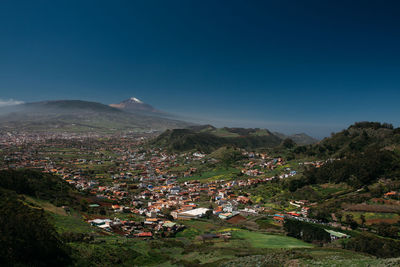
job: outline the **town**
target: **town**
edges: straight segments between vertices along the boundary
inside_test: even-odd
[[[237,177],[221,175],[204,179],[196,179],[199,172],[195,166],[202,165],[218,165],[218,160],[200,152],[182,153],[169,153],[160,149],[146,147],[147,136],[134,137],[120,136],[99,137],[95,135],[61,134],[12,134],[8,132],[2,135],[0,147],[2,160],[2,169],[15,168],[30,168],[57,175],[81,192],[86,194],[84,207],[86,222],[105,231],[117,233],[129,237],[137,237],[144,238],[172,236],[185,228],[176,221],[215,216],[221,220],[233,224],[268,215],[276,225],[282,225],[284,217],[307,221],[319,222],[308,218],[309,205],[314,205],[307,200],[290,202],[292,210],[289,211],[270,209],[256,203],[246,189],[265,183],[272,183],[274,179],[285,179],[296,175],[298,171],[286,166],[285,159],[271,157],[264,153],[258,153],[241,150],[243,158],[235,173]],[[321,166],[324,162],[299,162],[295,169],[307,165]],[[272,177],[267,175],[277,169],[281,170]]]

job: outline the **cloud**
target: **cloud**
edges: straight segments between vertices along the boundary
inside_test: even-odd
[[[13,100],[15,99],[10,99],[6,100],[0,99],[0,107],[11,106],[15,105],[24,104],[24,102],[23,101]]]

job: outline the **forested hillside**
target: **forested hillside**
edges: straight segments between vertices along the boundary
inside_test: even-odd
[[[224,146],[233,146],[246,149],[269,148],[279,145],[282,141],[280,138],[265,130],[261,132],[258,132],[250,129],[233,128],[228,132],[227,130],[216,132],[215,130],[211,131],[205,131],[201,128],[195,128],[198,130],[188,129],[183,129],[167,130],[154,140],[151,144],[156,146],[160,146],[172,151],[183,151],[196,150],[208,153],[214,151],[214,150]]]
[[[44,210],[39,207],[28,204],[24,196],[18,194],[23,194],[37,198],[57,202],[62,200],[69,202],[71,199],[68,195],[69,186],[64,184],[58,177],[41,173],[36,171],[23,170],[19,171],[0,171],[0,264],[5,266],[11,263],[16,266],[22,265],[37,266],[65,266],[72,263],[70,256],[70,248],[64,243],[52,224]],[[61,191],[60,187],[64,187]]]

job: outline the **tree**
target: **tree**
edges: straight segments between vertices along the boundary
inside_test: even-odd
[[[287,233],[288,236],[290,236],[303,240],[307,242],[330,242],[330,234],[328,233],[322,228],[316,225],[309,223],[289,219],[284,221],[284,228]]]
[[[352,228],[354,230],[358,228],[358,223],[354,220],[353,219],[350,223],[351,230]]]
[[[106,215],[106,211],[104,207],[101,207],[99,213],[101,215]]]
[[[88,209],[88,203],[86,199],[81,199],[80,203],[80,207],[81,211],[86,212]]]
[[[210,219],[213,214],[213,210],[207,210],[205,214],[205,218]]]
[[[343,215],[341,211],[339,211],[335,214],[340,223],[342,222],[342,219]]]
[[[387,223],[380,223],[377,228],[377,231],[378,235],[386,237],[398,237],[399,228],[395,226],[393,226]]]
[[[288,149],[293,148],[296,144],[292,139],[288,138],[284,139],[282,143],[283,147],[288,148]]]
[[[346,214],[346,222],[351,228],[352,229],[354,230],[358,228],[358,224],[354,219],[352,214]]]
[[[363,213],[362,215],[361,213],[360,217],[361,221],[361,225],[364,226],[365,226],[366,219]]]

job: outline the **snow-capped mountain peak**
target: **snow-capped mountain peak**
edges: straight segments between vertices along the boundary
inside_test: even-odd
[[[130,101],[138,103],[144,103],[142,101],[135,97],[131,97],[130,100]]]
[[[135,97],[131,97],[131,98],[125,100],[117,104],[110,104],[110,106],[116,108],[131,112],[137,112],[137,111],[141,112],[156,113],[160,113],[160,112],[150,105],[145,103],[139,99]]]

